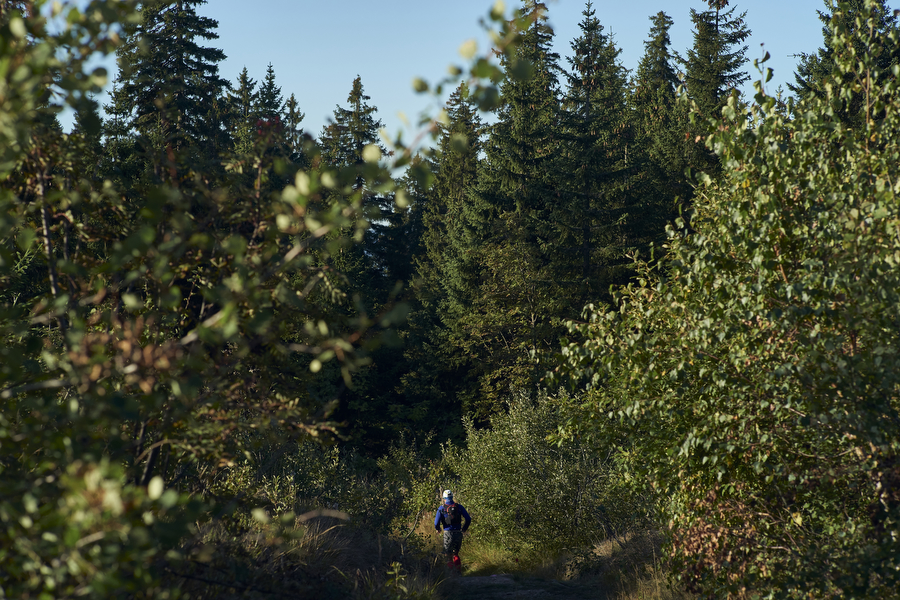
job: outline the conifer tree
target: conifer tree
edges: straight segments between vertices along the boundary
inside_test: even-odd
[[[559,147],[559,55],[552,51],[553,29],[548,25],[545,4],[529,0],[522,9],[529,22],[514,56],[501,59],[508,75],[500,87],[501,103],[485,146],[486,158],[469,201],[472,228],[469,234],[474,249],[479,287],[469,311],[456,323],[473,354],[475,366],[470,375],[479,379],[479,392],[468,394],[466,410],[483,418],[499,408],[499,399],[513,386],[527,385],[539,374],[534,354],[552,346],[560,332],[553,322],[571,306],[571,292],[562,288],[554,259],[558,233],[554,221],[560,202],[557,162]]]
[[[253,113],[254,108],[257,104],[259,93],[257,89],[257,82],[249,76],[248,70],[245,65],[242,70],[237,79],[237,87],[231,94],[236,111],[240,119],[244,121],[249,121]]]
[[[139,178],[143,164],[137,152],[135,132],[131,127],[133,105],[127,97],[119,81],[115,81],[109,93],[110,103],[102,105],[106,116],[102,123],[103,154],[101,172],[104,177],[111,180],[117,188],[127,195],[128,191],[133,188]]]
[[[461,84],[451,95],[447,103],[448,125],[442,126],[434,165],[435,181],[423,213],[423,243],[425,255],[420,258],[418,272],[430,294],[443,299],[442,314],[459,316],[467,311],[478,286],[472,276],[475,269],[472,256],[473,230],[480,225],[477,215],[471,214],[470,195],[477,181],[483,126],[476,108],[469,99],[467,85]]]
[[[685,203],[691,198],[693,189],[684,175],[693,142],[686,141],[689,126],[685,103],[677,103],[676,91],[681,82],[672,63],[680,58],[671,52],[669,32],[673,22],[667,14],[661,11],[650,18],[652,25],[648,38],[645,42],[645,52],[639,64],[633,84],[633,92],[630,98],[635,118],[635,158],[639,161],[640,183],[644,194],[652,197],[658,209],[657,215],[660,221],[665,221],[675,216],[676,202]]]
[[[302,154],[302,148],[304,136],[304,131],[301,124],[306,114],[300,111],[298,102],[293,92],[284,105],[285,112],[284,129],[285,141],[289,150],[291,159],[295,163],[305,164],[305,160]]]
[[[751,34],[745,23],[746,12],[735,14],[735,7],[725,10],[729,0],[708,0],[710,10],[699,11],[691,9],[691,19],[694,25],[693,46],[687,52],[687,58],[683,62],[685,69],[685,84],[690,98],[696,103],[701,116],[707,118],[717,118],[730,92],[749,80],[749,74],[741,68],[747,62],[746,53],[748,47],[744,42]]]
[[[284,105],[284,101],[281,94],[281,88],[276,86],[274,68],[271,62],[267,67],[267,72],[265,78],[259,87],[258,93],[256,98],[255,111],[260,118],[270,121],[277,120],[281,120]]]
[[[75,107],[75,117],[71,137],[77,139],[80,145],[79,160],[85,168],[86,173],[90,179],[95,180],[99,178],[103,156],[102,137],[103,124],[99,112],[99,106],[92,94],[80,97]]]
[[[328,165],[337,168],[337,174],[341,177],[340,184],[351,188],[353,192],[363,194],[363,215],[371,223],[378,221],[384,211],[388,211],[390,200],[379,195],[374,191],[380,182],[367,180],[367,174],[372,172],[366,168],[364,153],[367,146],[374,146],[382,154],[386,154],[385,148],[379,141],[378,131],[383,125],[376,115],[378,109],[367,102],[371,99],[365,92],[361,79],[358,75],[354,80],[347,101],[348,108],[336,106],[332,121],[324,127],[319,139],[322,160]],[[372,299],[377,306],[386,299],[379,271],[369,268],[366,249],[376,244],[379,235],[378,231],[368,230],[363,247],[356,246],[353,251],[340,255],[339,271],[348,275],[357,287],[357,291],[366,289],[365,297]]]
[[[569,174],[563,185],[566,201],[560,204],[553,219],[558,225],[555,262],[571,301],[569,318],[574,318],[586,303],[600,300],[613,282],[623,282],[620,266],[631,261],[625,256],[640,234],[641,217],[633,191],[629,154],[634,155],[632,127],[628,116],[626,71],[619,62],[620,51],[605,33],[589,0],[583,13],[579,37],[571,42],[572,56],[568,59],[571,69],[564,104],[563,128],[565,139],[562,170]]]
[[[739,86],[749,80],[749,74],[741,68],[747,61],[746,57],[747,45],[742,43],[749,37],[750,32],[745,23],[746,12],[735,15],[735,7],[726,10],[729,0],[707,0],[711,9],[703,11],[691,10],[691,17],[694,27],[694,44],[687,52],[687,58],[682,61],[685,68],[684,84],[690,100],[696,105],[695,118],[689,131],[688,139],[695,140],[687,146],[687,163],[690,170],[718,173],[720,165],[717,157],[703,142],[708,134],[708,121],[719,117],[728,97]]]
[[[333,120],[325,126],[319,138],[323,159],[333,166],[358,166],[364,164],[363,151],[367,145],[374,145],[383,153],[387,153],[379,138],[378,132],[383,126],[381,120],[376,118],[377,108],[368,104],[371,97],[365,94],[361,79],[358,75],[354,80],[347,99],[348,109],[337,105],[333,113]],[[361,189],[365,183],[361,175],[354,183],[354,189]]]
[[[257,87],[257,81],[250,77],[245,65],[237,78],[237,87],[229,95],[231,100],[229,122],[234,142],[234,150],[237,155],[247,155],[253,152],[256,138],[255,117],[259,94]]]
[[[872,23],[876,35],[887,34],[892,31],[899,31],[897,14],[891,11],[884,0],[848,0],[840,10],[835,0],[825,0],[826,11],[817,11],[822,24],[823,46],[814,53],[802,53],[795,75],[796,85],[788,84],[789,89],[803,99],[813,96],[823,99],[826,95],[825,83],[832,79],[832,71],[835,65],[835,50],[833,40],[835,24],[853,36],[853,49],[859,56],[872,49],[866,47],[867,41],[871,39],[869,35],[856,35],[859,22],[866,28],[868,21]],[[891,67],[900,63],[900,42],[894,42],[883,48],[875,56],[874,65],[880,73],[874,85],[881,85],[886,78],[892,77]],[[863,108],[865,101],[863,92],[853,91],[849,100],[836,112],[843,123],[858,125],[864,122]],[[891,38],[885,35],[877,38],[882,42]],[[844,83],[849,88],[850,81],[845,79]]]
[[[633,86],[632,103],[636,114],[641,141],[656,165],[666,169],[669,175],[678,175],[684,169],[680,141],[684,136],[684,132],[678,130],[679,126],[676,122],[676,90],[680,82],[672,62],[679,58],[671,53],[669,31],[674,21],[665,13],[661,11],[651,18],[652,25],[648,39],[644,42],[645,52],[639,64]]]
[[[446,408],[440,414],[445,429],[459,428],[460,394],[474,397],[478,382],[467,377],[473,366],[473,346],[478,344],[467,332],[463,324],[475,299],[480,295],[480,279],[473,233],[479,224],[479,216],[473,212],[471,195],[477,181],[482,141],[483,125],[464,82],[451,95],[446,106],[448,120],[446,125],[441,125],[437,149],[430,168],[434,173],[434,184],[422,197],[420,250],[416,257],[415,306],[410,316],[409,342],[405,355],[411,366],[404,378],[404,393],[415,404],[435,402]]]
[[[197,14],[196,6],[205,4],[205,0],[155,0],[144,4],[141,21],[119,54],[124,95],[131,104],[134,128],[151,144],[164,152],[184,152],[190,146],[195,156],[201,152],[207,142],[217,137],[220,124],[206,119],[210,105],[231,85],[219,76],[218,65],[226,57],[221,50],[204,46],[201,41],[217,39],[217,21]]]

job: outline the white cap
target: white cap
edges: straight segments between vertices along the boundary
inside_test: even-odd
[[[448,489],[445,489],[443,493],[442,498],[446,498],[451,499],[453,498],[453,494],[452,490]]]

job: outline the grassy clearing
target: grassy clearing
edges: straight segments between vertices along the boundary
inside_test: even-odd
[[[694,597],[670,585],[661,555],[661,536],[653,532],[639,532],[600,543],[589,553],[540,558],[517,557],[508,551],[481,540],[467,540],[462,552],[466,576],[493,575],[503,573],[519,578],[557,579],[572,585],[579,589],[592,591],[591,596],[603,600],[688,600]]]

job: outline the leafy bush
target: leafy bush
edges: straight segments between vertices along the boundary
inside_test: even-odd
[[[477,539],[489,540],[525,557],[552,556],[564,550],[575,551],[592,548],[596,542],[646,526],[652,505],[647,499],[635,494],[623,463],[621,451],[612,444],[602,445],[583,440],[565,439],[549,440],[566,420],[566,414],[559,403],[540,391],[535,398],[519,391],[510,398],[508,413],[493,417],[490,430],[477,430],[471,421],[466,423],[467,448],[447,448],[444,459],[458,479],[459,498],[473,517],[472,535]]]
[[[721,158],[724,177],[701,186],[690,228],[671,232],[668,258],[655,269],[644,265],[640,282],[620,293],[618,312],[594,312],[588,325],[574,327],[587,341],[566,346],[562,355],[573,375],[593,381],[592,399],[581,422],[583,430],[626,432],[640,450],[645,471],[666,497],[675,573],[695,590],[716,597],[894,597],[900,583],[900,283],[900,205],[897,167],[900,162],[900,66],[894,64],[890,75],[877,70],[875,56],[898,48],[898,32],[867,27],[865,19],[852,37],[836,19],[834,26],[835,71],[823,97],[785,105],[764,93],[762,81],[757,84],[756,104],[748,109],[732,97],[707,142]],[[860,97],[860,127],[848,128],[838,116]]]

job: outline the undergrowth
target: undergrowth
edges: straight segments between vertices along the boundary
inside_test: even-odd
[[[416,600],[435,600],[441,598],[440,587],[447,574],[444,566],[435,555],[342,519],[331,516],[329,511],[318,511],[285,523],[277,521],[261,523],[255,528],[236,531],[220,523],[206,527],[195,540],[183,549],[188,559],[170,562],[165,569],[174,586],[188,597],[200,599],[235,599],[250,600],[277,597],[329,599]]]

